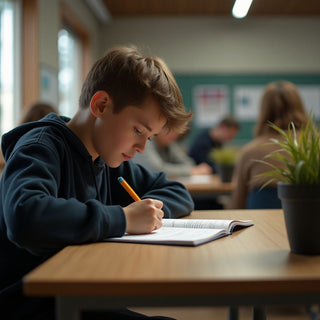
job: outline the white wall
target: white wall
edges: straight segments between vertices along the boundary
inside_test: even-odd
[[[89,34],[91,41],[93,57],[93,62],[101,55],[100,38],[99,34],[100,30],[100,24],[91,11],[84,0],[39,0],[39,55],[40,63],[43,63],[53,68],[58,70],[58,58],[57,37],[62,24],[60,14],[60,3],[65,3],[77,18],[85,27]]]
[[[320,73],[320,43],[319,38],[320,18],[305,19],[289,18],[251,18],[240,20],[229,18],[207,18],[123,18],[113,19],[111,23],[105,26],[102,31],[103,36],[101,39],[104,51],[115,45],[124,44],[133,44],[151,49],[151,52],[163,58],[174,72],[203,73],[210,73],[214,72],[225,73],[316,73]]]
[[[57,42],[57,38],[60,26],[59,7],[58,1],[41,0],[38,2],[39,6],[39,60],[40,64],[45,64],[58,71],[58,59]]]
[[[78,18],[85,27],[89,34],[90,39],[92,48],[93,59],[92,63],[100,57],[101,53],[100,35],[101,27],[100,23],[88,6],[85,0],[59,0],[65,3],[73,12]],[[48,0],[46,1],[52,1]]]
[[[75,17],[83,24],[89,35],[91,43],[92,53],[92,63],[101,55],[100,38],[99,34],[100,30],[100,23],[88,7],[85,0],[38,0],[39,8],[39,75],[40,79],[39,84],[39,100],[58,105],[58,75],[59,67],[58,44],[58,33],[62,26],[60,11],[60,6],[62,3],[66,4]],[[50,89],[43,88],[42,83],[42,77],[49,78],[50,75]]]

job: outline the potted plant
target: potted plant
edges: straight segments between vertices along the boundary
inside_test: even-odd
[[[211,153],[211,157],[215,164],[216,164],[216,168],[222,182],[231,182],[234,168],[236,162],[238,158],[238,152],[239,151],[234,148],[230,147],[225,147],[221,148],[214,148]]]
[[[275,144],[278,148],[276,151],[268,155],[262,162],[270,166],[271,170],[259,176],[269,177],[271,179],[261,187],[263,187],[275,180],[278,181],[277,186],[278,196],[281,200],[289,243],[292,252],[303,254],[320,254],[320,239],[319,235],[320,217],[320,133],[311,119],[310,116],[306,126],[298,135],[292,122],[286,132],[275,125],[271,123],[271,127],[279,133],[281,137],[280,139],[271,139],[270,143]],[[273,158],[280,165],[268,163],[268,158]]]

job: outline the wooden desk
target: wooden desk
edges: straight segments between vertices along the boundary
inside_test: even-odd
[[[232,192],[234,188],[234,183],[223,183],[218,175],[209,175],[185,177],[174,179],[184,184],[189,191],[192,195],[203,194],[228,194]]]
[[[233,210],[217,211],[209,211],[193,212],[191,218],[226,218],[252,219],[256,225],[235,232],[231,235],[197,247],[115,243],[101,243],[67,247],[49,260],[26,276],[24,280],[25,293],[29,295],[56,296],[58,307],[58,319],[77,319],[77,308],[94,307],[112,308],[129,306],[204,306],[225,305],[229,306],[285,304],[314,304],[320,302],[320,256],[304,256],[290,253],[284,223],[282,210]]]

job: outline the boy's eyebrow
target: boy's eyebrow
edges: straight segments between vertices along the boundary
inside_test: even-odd
[[[139,120],[138,122],[143,126],[150,132],[154,131],[153,130],[148,124],[143,121]],[[155,136],[159,135],[159,132],[158,132],[153,135]]]
[[[142,125],[150,132],[152,132],[152,129],[149,125],[142,121],[139,121],[141,125]]]
[[[147,123],[141,120],[137,121],[143,126],[150,132],[154,131],[153,130]]]

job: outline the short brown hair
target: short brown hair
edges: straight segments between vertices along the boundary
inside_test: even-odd
[[[299,129],[303,128],[307,122],[307,114],[298,90],[294,84],[288,81],[279,81],[270,83],[266,87],[262,99],[260,109],[260,113],[255,128],[255,135],[258,136],[264,133],[275,131],[269,126],[269,122],[272,122],[282,129],[287,130],[291,122],[293,122],[296,128]]]
[[[237,119],[231,116],[228,116],[224,118],[219,122],[219,126],[225,126],[229,128],[235,128],[239,130],[240,129],[240,125]]]
[[[114,104],[114,112],[117,113],[128,105],[137,106],[143,103],[146,98],[150,96],[154,97],[159,103],[161,107],[161,113],[167,118],[167,129],[183,133],[192,117],[192,112],[186,112],[180,90],[172,74],[164,61],[157,57],[145,56],[134,47],[116,47],[109,51],[95,63],[86,78],[82,88],[79,103],[81,108],[85,108],[89,106],[91,98],[96,92],[101,90],[108,92],[112,99]]]

